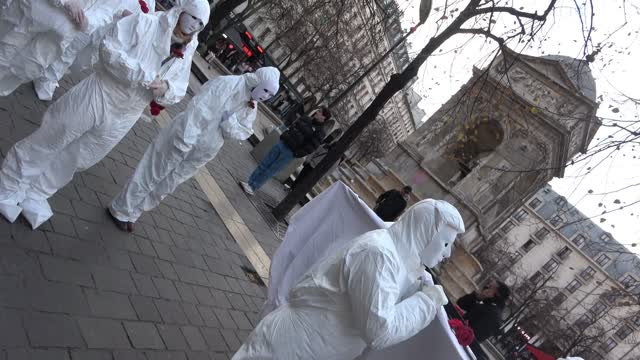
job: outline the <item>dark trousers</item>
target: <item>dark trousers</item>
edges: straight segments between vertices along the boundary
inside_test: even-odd
[[[294,189],[312,172],[313,168],[311,165],[305,163],[302,169],[291,186],[292,190]]]

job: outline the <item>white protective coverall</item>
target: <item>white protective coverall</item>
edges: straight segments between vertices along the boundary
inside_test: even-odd
[[[267,89],[272,96],[279,88],[279,71],[271,66],[258,69],[255,73],[249,73],[238,76],[222,76],[208,81],[188,104],[186,110],[177,115],[173,121],[161,131],[145,152],[132,177],[111,204],[111,214],[120,221],[134,223],[144,211],[149,211],[160,203],[165,196],[173,192],[176,187],[196,174],[197,170],[214,158],[222,146],[226,138],[245,140],[251,136],[257,112],[257,103],[253,108],[248,105],[252,97],[252,89]]]
[[[141,6],[139,0],[9,0],[2,2],[0,14],[0,96],[10,95],[19,85],[33,80],[38,97],[42,100],[51,100],[58,82],[67,71],[76,58],[90,43],[91,34],[96,30],[121,18],[125,9],[134,14],[141,13]],[[79,30],[64,10],[64,6],[72,1],[83,9],[88,22],[87,27],[84,31]],[[144,0],[150,12],[155,10],[155,0]],[[77,67],[78,70],[86,69],[89,63]],[[86,62],[91,58],[86,54]]]
[[[408,339],[426,327],[433,319],[437,310],[446,300],[430,286],[421,288],[422,282],[417,280],[422,274],[421,261],[432,267],[450,253],[456,234],[464,232],[463,220],[455,207],[443,201],[424,200],[411,207],[400,219],[387,229],[374,230],[357,237],[338,250],[328,255],[310,269],[290,292],[289,303],[280,306],[261,321],[232,359],[272,359],[285,360],[304,359],[343,360],[354,359],[366,349],[381,349]]]
[[[99,47],[100,61],[95,72],[76,85],[47,109],[39,129],[13,146],[9,151],[0,170],[0,213],[11,222],[22,212],[34,229],[53,214],[46,200],[71,180],[75,172],[87,169],[102,159],[121,140],[140,117],[145,108],[154,98],[151,87],[158,77],[165,80],[169,86],[164,94],[154,99],[161,104],[176,103],[185,95],[190,74],[191,59],[197,45],[196,35],[188,45],[183,59],[172,58],[162,65],[163,60],[169,59],[172,35],[181,13],[185,12],[196,16],[206,23],[209,16],[209,6],[206,0],[182,0],[177,6],[166,12],[131,15],[110,26],[103,39],[95,45]]]

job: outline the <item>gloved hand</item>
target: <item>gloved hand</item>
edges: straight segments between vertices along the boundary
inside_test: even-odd
[[[438,307],[448,304],[448,299],[444,292],[442,286],[438,285],[425,285],[421,290],[426,296],[434,302],[437,307]]]
[[[426,270],[422,270],[422,274],[419,278],[419,279],[422,283],[423,286],[433,285],[432,277]]]
[[[151,82],[148,89],[152,90],[154,97],[160,97],[164,95],[168,90],[169,86],[166,80],[163,80],[159,78],[157,78]]]
[[[85,31],[88,26],[88,22],[81,4],[75,0],[68,0],[64,5],[64,9],[65,11],[72,21],[80,31]]]

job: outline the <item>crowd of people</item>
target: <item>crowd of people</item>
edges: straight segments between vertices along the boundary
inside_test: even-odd
[[[107,155],[126,135],[148,106],[156,110],[178,102],[186,95],[192,61],[197,45],[197,35],[209,21],[210,7],[206,0],[178,0],[170,10],[155,12],[154,0],[105,0],[88,7],[80,0],[3,1],[0,17],[0,96],[8,96],[24,83],[32,82],[40,99],[50,100],[64,74],[90,69],[92,73],[48,106],[38,129],[12,146],[0,167],[0,214],[12,223],[21,213],[35,230],[54,214],[47,200],[72,179],[75,173],[88,169]],[[233,359],[351,359],[367,349],[382,349],[413,337],[433,320],[437,309],[448,302],[442,287],[420,282],[421,266],[434,267],[450,255],[457,236],[465,231],[461,215],[451,204],[436,200],[422,200],[403,213],[412,188],[384,193],[377,201],[376,212],[383,221],[394,222],[387,228],[368,232],[349,240],[346,245],[315,264],[292,291],[290,304],[283,305],[262,319]],[[279,93],[280,71],[256,64],[237,63],[230,67],[236,74],[208,80],[180,114],[152,140],[128,182],[106,210],[116,226],[130,233],[141,214],[152,209],[216,155],[227,139],[245,140],[252,134],[258,103],[267,101]],[[329,109],[322,107],[307,115],[297,116],[242,186],[247,195],[259,190],[265,182],[295,158],[307,158],[293,187],[297,186],[326,155],[340,135]],[[464,297],[458,302],[480,341],[493,334],[509,290],[504,284],[493,282],[481,292]],[[234,57],[234,48],[219,40],[214,54],[229,66]]]

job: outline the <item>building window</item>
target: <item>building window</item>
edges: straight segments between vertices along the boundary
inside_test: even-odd
[[[535,237],[538,238],[540,240],[542,240],[548,235],[550,231],[549,230],[545,228],[542,228],[537,231],[536,230]]]
[[[622,298],[623,295],[621,291],[616,289],[610,289],[603,297],[606,302],[610,304],[615,305],[616,304],[618,299]]]
[[[569,283],[566,288],[566,289],[569,293],[573,293],[578,289],[580,288],[581,284],[577,279],[575,279]]]
[[[521,248],[523,252],[527,253],[534,248],[537,244],[536,242],[531,239],[524,243]]]
[[[622,284],[625,288],[626,289],[632,288],[636,284],[637,280],[631,275],[626,275],[621,282]]]
[[[605,233],[600,236],[600,240],[604,242],[609,242],[611,240],[611,236],[609,234]]]
[[[536,285],[542,281],[543,279],[543,274],[539,271],[538,271],[532,275],[529,280],[532,284]]]
[[[588,280],[592,278],[595,273],[595,269],[590,266],[587,267],[587,268],[580,273],[580,275],[584,280]]]
[[[524,209],[520,209],[514,216],[514,217],[517,221],[521,221],[523,220],[528,216],[528,212]]]
[[[575,237],[574,238],[572,241],[576,246],[580,247],[584,244],[585,240],[585,237],[582,235],[580,234]]]
[[[597,264],[603,267],[611,260],[611,258],[605,254],[600,254],[595,260]]]
[[[610,337],[600,345],[600,350],[605,353],[609,353],[611,350],[617,346],[617,342],[612,338]]]
[[[567,294],[566,296],[563,292],[559,292],[551,300],[551,303],[556,306],[560,306],[564,302],[567,300]]]
[[[632,322],[636,327],[640,328],[640,313],[638,313],[632,318]]]
[[[558,267],[558,263],[555,259],[551,259],[543,266],[543,270],[544,270],[549,273],[550,273],[557,269]]]
[[[563,260],[567,258],[572,252],[572,250],[567,246],[566,246],[562,248],[557,254],[558,257]]]
[[[624,340],[625,339],[632,333],[633,333],[633,329],[628,325],[625,323],[623,323],[615,333],[615,334],[620,340]]]
[[[509,221],[501,228],[502,232],[506,234],[507,233],[512,229],[516,226],[515,225],[512,221]]]
[[[562,206],[566,204],[566,199],[561,196],[558,196],[554,201],[558,206]]]
[[[607,309],[607,307],[604,303],[600,302],[598,302],[591,308],[589,312],[594,316],[601,316],[603,312]]]
[[[563,219],[559,215],[555,215],[550,221],[550,223],[553,227],[557,227],[563,223]]]
[[[560,292],[554,296],[551,301],[556,306],[560,306],[563,302],[567,300],[567,296],[564,293]]]
[[[583,330],[589,326],[592,322],[586,314],[584,315],[583,315],[575,322],[574,326],[578,329]]]
[[[535,209],[543,202],[540,199],[536,198],[535,198],[529,202],[529,206],[534,209]]]
[[[510,254],[509,261],[509,263],[512,265],[518,262],[522,257],[522,255],[518,252],[517,252]]]
[[[547,194],[552,190],[548,187],[545,187],[543,190],[544,193]]]

